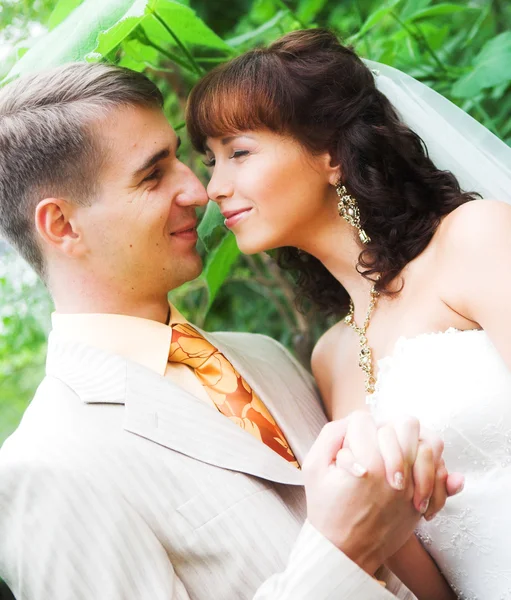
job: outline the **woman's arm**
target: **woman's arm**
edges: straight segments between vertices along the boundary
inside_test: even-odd
[[[439,243],[439,264],[443,264],[443,278],[444,302],[457,313],[478,324],[485,330],[503,359],[511,371],[511,205],[496,201],[483,200],[470,202],[457,209],[447,217],[441,227]]]
[[[415,595],[420,600],[456,600],[456,596],[447,583],[434,561],[414,535],[409,540],[392,558],[387,561],[386,565]]]
[[[358,341],[349,340],[353,333],[341,320],[325,332],[317,342],[312,354],[311,361],[312,372],[317,383],[327,416],[331,420],[343,419],[355,410],[368,410],[368,406],[363,401],[363,396],[359,393],[350,391],[349,382],[344,381],[338,372],[345,371],[346,361],[358,364],[354,359],[358,353]]]
[[[333,383],[332,379],[333,375],[333,367],[335,363],[335,349],[338,342],[338,336],[340,324],[338,323],[323,334],[316,344],[312,353],[311,360],[311,370],[318,387],[319,392],[324,406],[325,412],[329,420],[332,420],[333,399],[332,396]]]

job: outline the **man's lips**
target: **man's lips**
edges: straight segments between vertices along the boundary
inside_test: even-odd
[[[198,236],[197,235],[196,226],[197,228],[197,221],[195,221],[183,226],[177,230],[171,233],[172,236],[178,238],[192,241],[196,241]]]
[[[230,211],[223,211],[222,214],[225,219],[224,223],[227,228],[231,228],[247,216],[251,212],[252,208],[243,208],[239,209]]]

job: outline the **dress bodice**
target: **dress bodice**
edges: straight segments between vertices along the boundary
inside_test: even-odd
[[[398,340],[392,355],[379,361],[376,391],[370,398],[371,409],[376,418],[385,420],[405,414],[416,416],[423,425],[439,433],[445,442],[444,459],[449,470],[462,472],[466,478],[464,492],[447,502],[446,506],[432,522],[422,521],[418,531],[419,537],[462,599],[473,600],[498,600],[511,599],[511,517],[508,513],[511,499],[511,373],[485,332],[480,330],[461,331],[450,328],[447,332],[421,335],[414,338]]]

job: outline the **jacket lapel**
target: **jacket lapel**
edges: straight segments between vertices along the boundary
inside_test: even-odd
[[[241,472],[277,482],[298,485],[302,485],[302,475],[300,471],[250,434],[225,417],[212,407],[183,390],[167,379],[146,372],[144,367],[131,363],[127,372],[126,408],[125,429],[167,447],[201,461],[218,467]]]
[[[299,367],[297,362],[286,351],[265,336],[218,333],[212,334],[202,331],[202,335],[222,352],[242,375],[264,403],[283,432],[300,465],[327,420],[312,378]]]
[[[214,466],[241,472],[277,482],[295,485],[303,485],[302,473],[265,445],[214,409],[165,378],[140,365],[127,360],[120,356],[106,353],[94,348],[65,340],[61,340],[52,332],[48,342],[47,375],[58,378],[71,388],[84,402],[125,404],[124,429],[163,446]]]

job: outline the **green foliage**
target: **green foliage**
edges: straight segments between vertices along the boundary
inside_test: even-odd
[[[6,81],[20,74],[72,60],[109,61],[146,73],[159,85],[165,96],[165,111],[176,128],[182,129],[185,98],[198,78],[212,67],[254,46],[270,42],[287,31],[305,27],[326,26],[336,31],[342,39],[353,45],[361,55],[400,68],[455,101],[507,142],[511,143],[511,9],[509,2],[480,0],[444,2],[436,0],[366,0],[339,2],[332,0],[234,0],[228,3],[208,0],[61,0],[57,3],[43,1],[1,4],[0,16],[4,39],[13,47],[0,70]],[[241,257],[231,234],[227,235],[216,205],[209,205],[199,228],[205,265],[203,276],[172,293],[171,297],[191,320],[207,328],[259,331],[279,338],[306,363],[313,343],[326,324],[319,314],[299,314],[293,303],[293,284],[269,256]],[[0,442],[15,426],[42,372],[50,303],[42,285],[35,282],[12,256],[0,255],[4,265],[0,275],[1,316],[0,367]],[[183,132],[182,159],[205,180],[208,175]],[[35,23],[44,34],[35,39],[29,37]]]
[[[68,17],[81,3],[81,0],[59,0],[55,6],[47,22],[47,26],[49,30],[52,30]]]
[[[3,254],[7,250],[0,244],[0,255],[4,260],[0,267],[0,444],[17,425],[22,413],[32,396],[35,388],[43,375],[46,343],[46,339],[49,328],[50,300],[44,288],[38,284],[35,276],[16,256]]]
[[[198,228],[198,233],[200,238],[207,250],[212,250],[215,246],[215,234],[219,233],[219,229],[221,228],[220,236],[225,233],[223,226],[224,219],[217,204],[210,202],[207,207]],[[217,236],[217,243],[220,238]]]
[[[229,232],[211,253],[207,263],[201,276],[206,282],[208,289],[208,302],[205,310],[210,309],[216,297],[221,286],[229,274],[234,263],[238,257],[239,252],[234,235]]]
[[[494,88],[501,85],[508,85],[511,81],[511,69],[507,68],[503,68],[503,65],[511,65],[511,32],[504,32],[486,43],[479,54],[474,58],[472,70],[457,81],[453,88],[453,94],[458,97],[463,98],[470,98],[479,94],[484,90],[488,88]]]

